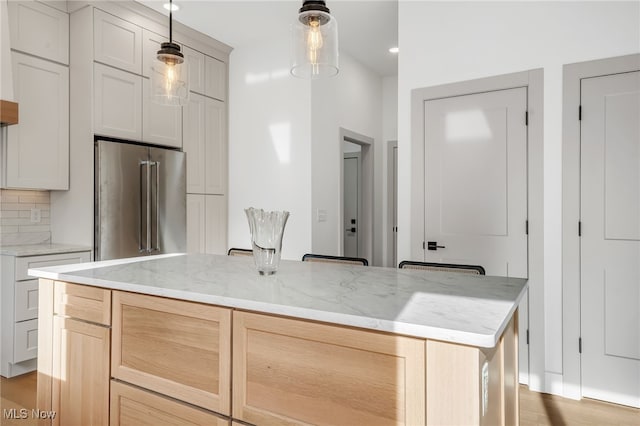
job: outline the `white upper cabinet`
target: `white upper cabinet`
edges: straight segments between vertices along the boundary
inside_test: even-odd
[[[97,63],[94,63],[94,132],[99,135],[116,137],[138,141],[142,140],[142,77]]]
[[[39,2],[29,1],[8,1],[11,49],[23,52],[50,60],[65,64],[69,64],[69,19],[68,14]]]
[[[190,80],[190,91],[201,94],[205,94],[205,55],[197,51],[186,46],[183,46],[183,53],[185,57],[185,61],[188,63]],[[226,80],[224,83],[226,88]]]
[[[168,42],[168,37],[160,35],[145,29],[143,31],[142,68],[142,76],[151,78],[151,69],[157,56],[157,53],[161,46],[161,43]]]
[[[187,193],[196,193],[203,194],[205,191],[206,147],[205,149],[206,139],[205,131],[206,97],[191,92],[188,104],[184,108],[183,148],[187,157],[187,171],[186,175],[187,187]]]
[[[205,56],[205,95],[224,101],[226,97],[227,78],[226,71],[226,64],[223,62],[211,57]]]
[[[178,148],[182,148],[182,107],[178,106],[164,105],[157,104],[151,97],[151,83],[149,78],[143,78],[142,84],[143,86],[142,131],[142,141]]]
[[[224,103],[213,99],[206,99],[206,117],[205,134],[206,138],[205,151],[206,160],[205,181],[205,193],[210,194],[226,194],[227,178],[227,154],[226,131],[226,107]]]
[[[69,186],[69,70],[66,66],[13,51],[12,58],[15,96],[20,108],[20,124],[7,127],[8,135],[3,147],[3,165],[5,169],[3,187],[12,188],[66,190]]]
[[[121,19],[97,9],[94,9],[94,60],[124,70],[137,74],[142,74],[142,29],[136,25]]]

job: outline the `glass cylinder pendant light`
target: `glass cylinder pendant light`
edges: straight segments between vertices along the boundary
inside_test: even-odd
[[[338,31],[336,19],[330,15],[330,11],[324,0],[305,0],[299,11],[298,18],[293,26],[293,58],[291,70],[291,74],[297,77],[313,79],[329,76],[335,76],[338,72]]]
[[[157,60],[153,61],[151,76],[152,93],[151,96],[155,102],[164,105],[172,105],[179,106],[187,104],[189,96],[189,72],[188,65],[185,61],[179,45],[173,42],[172,37],[172,0],[170,0],[169,21],[169,42],[165,42],[161,43],[161,48],[157,53]]]

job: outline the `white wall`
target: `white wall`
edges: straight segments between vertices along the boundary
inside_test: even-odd
[[[341,254],[340,239],[342,231],[340,216],[341,203],[340,196],[342,157],[342,146],[339,133],[340,127],[345,129],[374,139],[374,201],[373,220],[374,236],[372,265],[382,265],[382,177],[381,173],[383,148],[382,143],[382,78],[344,52],[340,52],[339,66],[341,72],[334,78],[312,81],[312,119],[311,123],[312,143],[312,249],[314,253],[337,255]],[[318,209],[325,210],[327,214],[326,222],[318,222],[316,213]]]
[[[249,229],[244,209],[248,207],[262,208],[266,210],[288,210],[290,215],[284,232],[282,258],[298,260],[311,249],[311,134],[310,130],[311,92],[311,82],[291,77],[289,73],[289,37],[276,40],[265,40],[262,44],[236,48],[231,55],[229,69],[229,180],[228,241],[229,247],[251,248]]]
[[[640,52],[640,2],[432,2],[399,0],[399,39],[400,43],[398,101],[399,181],[399,223],[410,223],[410,136],[410,93],[412,89],[538,68],[544,68],[544,278],[545,307],[532,305],[531,309],[545,309],[545,371],[531,371],[541,377],[546,392],[562,393],[562,365],[561,195],[562,64]],[[410,229],[399,226],[398,244],[399,258],[410,258]]]

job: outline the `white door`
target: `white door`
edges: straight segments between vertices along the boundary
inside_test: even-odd
[[[581,292],[582,396],[640,407],[640,126],[640,71],[585,79],[581,80],[581,103],[582,107],[581,136]]]
[[[393,264],[396,268],[398,264],[397,253],[397,237],[398,233],[397,226],[398,228],[397,211],[398,204],[397,201],[398,177],[398,149],[396,145],[393,149],[393,255]]]
[[[424,261],[431,262],[482,265],[488,275],[519,277],[526,278],[528,274],[527,229],[527,129],[526,124],[527,88],[515,88],[425,101],[425,252]],[[528,301],[526,296],[519,308],[519,350],[520,382],[528,383],[528,352],[526,335],[528,327]]]
[[[361,257],[359,254],[359,238],[358,227],[360,226],[359,213],[360,183],[360,158],[359,153],[344,153],[344,171],[343,176],[344,182],[343,201],[344,211],[343,215],[344,241],[344,256],[351,257]]]

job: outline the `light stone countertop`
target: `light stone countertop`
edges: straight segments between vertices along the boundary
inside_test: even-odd
[[[401,269],[283,260],[276,274],[271,276],[259,276],[251,257],[188,254],[184,255],[166,255],[32,269],[28,273],[37,277],[218,305],[235,308],[319,321],[488,348],[495,346],[526,291],[528,281],[523,279]]]
[[[92,251],[91,247],[63,244],[48,244],[9,245],[0,246],[0,255],[4,255],[20,257],[56,254],[65,253],[73,253],[77,252]]]

